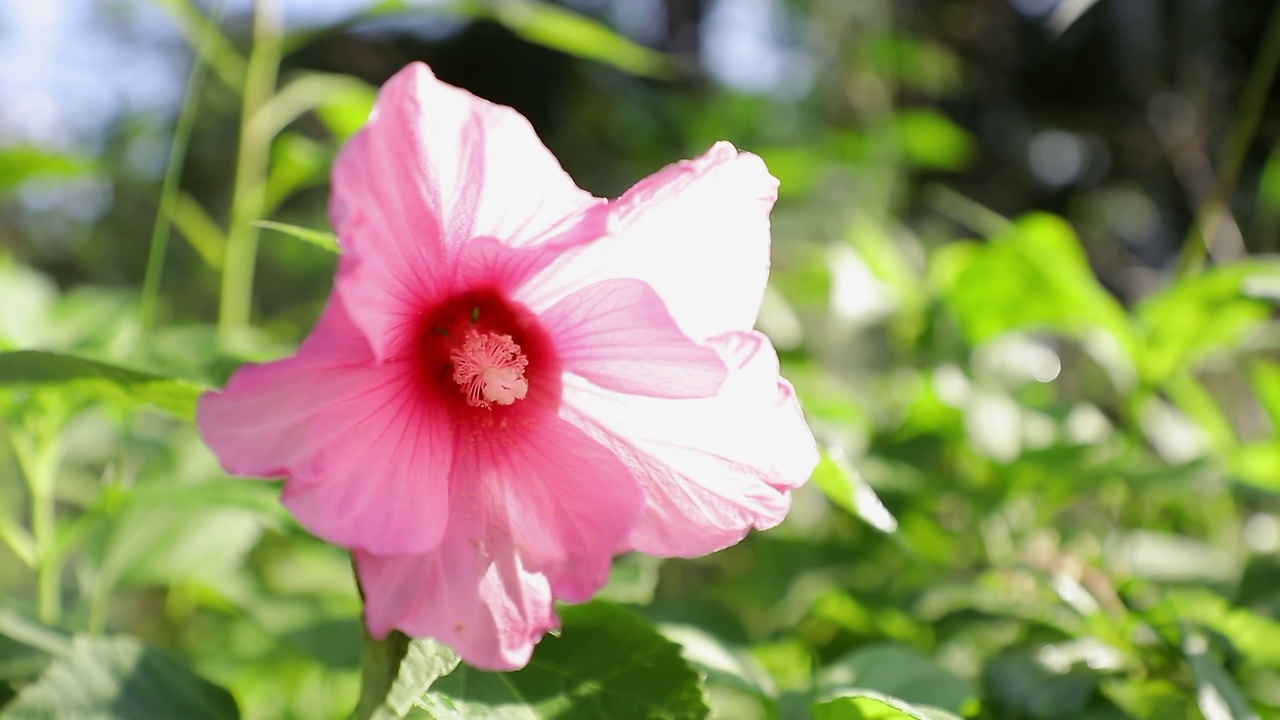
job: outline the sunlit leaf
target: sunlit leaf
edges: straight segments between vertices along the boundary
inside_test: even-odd
[[[33,179],[62,179],[86,174],[93,166],[86,159],[47,153],[35,148],[23,146],[0,149],[0,193],[11,190],[26,181]]]
[[[0,386],[60,386],[113,402],[152,405],[185,419],[193,419],[198,399],[204,388],[189,382],[160,376],[98,361],[52,352],[24,350],[0,353]]]
[[[1250,296],[1244,290],[1253,278],[1280,277],[1280,263],[1258,260],[1211,268],[1200,274],[1181,278],[1160,292],[1145,300],[1134,309],[1143,345],[1140,367],[1144,376],[1157,385],[1181,369],[1193,367],[1200,361],[1217,353],[1227,352],[1271,315],[1270,303]]]
[[[1021,217],[1008,231],[986,243],[951,243],[934,254],[930,275],[948,308],[954,313],[966,337],[975,344],[1011,330],[1039,330],[1059,332],[1085,340],[1100,360],[1131,363],[1136,351],[1129,319],[1117,300],[1099,284],[1073,231],[1062,219],[1044,213]],[[1121,354],[1109,358],[1098,340],[1104,336]]]
[[[915,704],[933,706],[954,712],[968,714],[977,707],[978,691],[970,682],[943,669],[928,656],[907,646],[895,643],[881,643],[859,648],[840,658],[822,670],[818,680],[820,690],[831,692],[856,688],[877,691]]]
[[[1213,631],[1229,641],[1238,651],[1252,662],[1280,670],[1280,622],[1250,609],[1234,607],[1223,596],[1203,588],[1187,588],[1168,593],[1156,607],[1146,613],[1146,619],[1156,625],[1166,627],[1190,624]]]
[[[540,0],[502,0],[501,2],[470,5],[469,9],[481,16],[488,15],[528,41],[579,57],[605,63],[632,74],[654,77],[670,77],[675,69],[669,59],[662,54],[632,42],[606,26],[577,12]]]
[[[811,478],[815,484],[833,503],[861,519],[882,532],[891,533],[897,529],[897,521],[885,506],[876,493],[841,453],[826,452]]]
[[[1267,413],[1275,427],[1280,428],[1280,363],[1260,361],[1253,364],[1250,374],[1254,390],[1263,409]]]
[[[935,111],[919,109],[903,111],[896,116],[896,134],[900,149],[907,161],[917,167],[940,170],[959,170],[965,167],[974,155],[974,141],[970,135],[945,116]]]
[[[100,638],[76,637],[68,653],[54,661],[33,684],[22,689],[15,700],[0,712],[0,720],[33,720],[41,718],[81,718],[96,720],[153,720],[157,718],[182,718],[186,720],[223,720],[240,717],[235,701],[227,691],[199,677],[180,659],[146,646],[130,637]]]
[[[1280,493],[1280,443],[1271,440],[1247,444],[1239,447],[1232,452],[1229,463],[1231,474],[1239,481],[1245,484]]]
[[[707,717],[698,675],[681,656],[679,647],[663,637],[638,615],[619,606],[601,602],[561,608],[563,627],[560,635],[543,638],[527,668],[509,674],[485,673],[463,666],[435,684],[420,703],[429,713],[464,720],[555,717],[608,718],[612,720],[645,720],[658,717],[674,720],[692,720]]]
[[[345,142],[366,123],[371,112],[376,98],[376,89],[354,78],[350,78],[351,82],[336,83],[326,88],[323,99],[315,108],[316,114],[338,141]]]
[[[1199,707],[1206,720],[1258,720],[1259,715],[1250,705],[1244,694],[1229,673],[1207,653],[1208,642],[1203,634],[1195,630],[1189,630],[1184,638],[1184,653],[1198,686],[1196,695]]]
[[[365,632],[363,643],[363,689],[356,716],[359,720],[394,720],[405,717],[434,683],[458,667],[460,660],[456,653],[434,640],[426,639],[411,640],[400,632],[392,632],[385,640],[376,640]]]
[[[258,221],[253,224],[260,227],[277,231],[299,240],[303,241],[333,253],[339,253],[340,249],[337,237],[331,233],[323,232],[284,223],[269,221]]]
[[[332,162],[332,151],[300,133],[284,132],[272,143],[272,161],[266,185],[265,207],[268,215],[285,200],[298,191],[327,181],[329,167]]]
[[[899,699],[873,692],[862,690],[828,699],[813,705],[812,709],[814,720],[960,720],[959,716],[937,708],[913,705]]]
[[[754,717],[764,714],[772,717],[778,712],[773,697],[776,690],[764,668],[743,648],[732,646],[703,629],[690,625],[662,625],[663,635],[680,645],[683,656],[704,676],[706,693],[713,717]]]

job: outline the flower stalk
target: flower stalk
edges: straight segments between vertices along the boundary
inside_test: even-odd
[[[269,103],[275,88],[282,51],[282,20],[279,0],[257,0],[254,15],[254,44],[249,58],[242,102],[241,137],[237,158],[230,219],[221,288],[218,329],[220,339],[225,343],[239,335],[249,324],[259,231],[253,223],[262,215],[266,199],[266,187],[272,131]]]

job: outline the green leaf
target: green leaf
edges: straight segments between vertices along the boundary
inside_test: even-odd
[[[614,560],[606,586],[597,594],[598,598],[619,603],[646,605],[652,602],[659,577],[660,559],[639,553],[629,553],[618,557]]]
[[[1064,672],[1057,668],[1046,667],[1031,650],[1009,650],[989,661],[985,669],[986,690],[991,704],[1008,709],[1009,713],[1001,716],[1045,718],[1078,718],[1097,692],[1098,679],[1095,673],[1082,665],[1077,665]]]
[[[776,687],[766,670],[745,647],[733,646],[703,628],[686,624],[662,624],[661,629],[665,637],[677,643],[682,648],[682,656],[690,662],[704,678],[705,693],[712,717],[777,717],[779,709],[774,697],[777,693]]]
[[[84,174],[92,168],[91,161],[79,158],[48,154],[32,147],[20,147],[0,149],[0,193],[14,188],[27,180],[37,178],[65,178]]]
[[[961,720],[958,716],[941,709],[924,706],[915,706],[899,699],[872,692],[858,692],[832,698],[815,704],[811,708],[815,720]]]
[[[460,659],[454,652],[434,640],[424,639],[412,640],[395,630],[385,640],[376,640],[363,630],[363,686],[356,716],[360,720],[390,720],[404,718],[413,708],[415,704],[439,678],[453,671],[459,666]]]
[[[563,628],[559,636],[544,637],[526,668],[512,673],[485,673],[463,666],[434,685],[419,704],[431,714],[464,720],[536,718],[635,720],[694,720],[708,716],[698,675],[681,656],[680,647],[660,635],[646,620],[621,606],[600,602],[561,608]]]
[[[156,718],[182,718],[186,720],[220,720],[240,717],[235,701],[227,691],[201,678],[180,659],[144,645],[136,639],[127,637],[91,638],[82,636],[74,638],[70,651],[53,662],[34,683],[24,688],[13,702],[0,711],[0,720],[28,720],[66,718],[85,720],[152,720]]]
[[[1280,363],[1269,362],[1260,360],[1253,364],[1250,370],[1250,378],[1259,402],[1271,420],[1274,426],[1280,428]]]
[[[1242,445],[1230,453],[1229,464],[1230,472],[1235,479],[1242,483],[1274,492],[1280,492],[1280,444],[1273,440],[1264,441]]]
[[[57,300],[58,290],[54,282],[44,275],[28,267],[14,262],[7,254],[0,252],[0,348],[31,346],[44,343],[50,333],[50,317]]]
[[[0,353],[0,386],[65,386],[108,401],[132,404],[150,404],[184,419],[193,420],[198,400],[205,388],[190,382],[160,376],[98,361],[57,353],[42,351],[25,350]]]
[[[928,656],[907,646],[895,643],[883,643],[862,647],[842,657],[823,670],[819,677],[819,688],[826,691],[854,688],[874,690],[917,704],[934,706],[958,713],[966,713],[976,708],[979,694],[977,689],[968,681],[945,670]]]
[[[1227,639],[1248,661],[1280,670],[1280,622],[1246,608],[1235,607],[1220,595],[1203,588],[1188,588],[1167,594],[1163,601],[1146,614],[1145,619],[1154,626],[1193,625],[1203,628],[1207,628]]]
[[[655,51],[632,42],[606,26],[574,11],[546,2],[531,0],[506,0],[496,3],[475,4],[471,9],[477,15],[490,17],[528,41],[581,58],[598,61],[632,74],[660,78],[671,77],[674,73],[674,67],[669,58]]]
[[[1250,706],[1244,694],[1227,671],[1207,653],[1208,641],[1204,634],[1190,629],[1184,639],[1184,649],[1187,661],[1195,677],[1198,688],[1196,694],[1199,707],[1206,720],[1256,720],[1260,717]]]
[[[340,253],[340,248],[338,240],[334,234],[301,227],[289,224],[271,221],[257,221],[253,224],[259,227],[275,230],[333,253]]]
[[[276,138],[272,145],[272,158],[270,171],[266,183],[266,214],[270,214],[292,195],[302,189],[327,182],[329,169],[333,163],[332,151],[301,133],[293,132],[284,132]]]
[[[0,609],[0,635],[11,639],[28,647],[37,649],[51,655],[67,653],[71,647],[69,639],[56,630],[41,625],[9,610]]]
[[[898,523],[871,486],[867,484],[858,471],[839,454],[825,451],[813,475],[813,482],[833,503],[866,522],[881,532],[891,533],[897,530]]]
[[[335,83],[326,88],[323,99],[315,108],[316,114],[338,141],[344,142],[365,125],[372,110],[376,97],[376,88],[350,77],[349,82]]]
[[[1192,367],[1205,358],[1239,345],[1247,333],[1257,328],[1270,317],[1271,310],[1268,302],[1249,296],[1247,289],[1251,283],[1280,276],[1280,263],[1252,260],[1227,266],[1216,267],[1199,274],[1183,278],[1142,302],[1134,311],[1143,343],[1140,368],[1144,377],[1154,384],[1160,384],[1179,370]]]
[[[1133,339],[1127,316],[1117,300],[1099,284],[1071,227],[1059,217],[1036,213],[1017,220],[1012,227],[986,244],[960,243],[949,245],[936,253],[931,268],[931,278],[968,339],[975,344],[1012,330],[1051,330],[1087,340],[1101,330],[1132,357]]]
[[[109,584],[118,578],[132,584],[163,586],[180,582],[204,581],[214,583],[233,577],[244,566],[246,557],[258,541],[264,526],[254,514],[239,508],[200,504],[200,497],[169,506],[146,502],[129,502],[111,517],[107,537],[102,540],[102,562],[100,583]]]
[[[186,193],[178,192],[175,198],[172,210],[173,224],[205,263],[214,270],[221,270],[226,246],[226,233],[193,196]]]
[[[945,116],[935,110],[905,110],[897,115],[895,128],[898,144],[906,160],[914,166],[928,169],[958,171],[967,166],[974,154],[974,141],[970,135]]]

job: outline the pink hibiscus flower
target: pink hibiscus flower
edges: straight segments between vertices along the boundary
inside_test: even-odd
[[[751,529],[779,524],[789,507],[789,491],[805,481],[817,462],[814,441],[768,340],[753,330],[769,267],[769,219],[777,185],[759,158],[720,142],[701,158],[667,167],[610,203],[578,189],[521,115],[441,82],[423,64],[413,64],[385,84],[367,126],[343,150],[333,172],[332,221],[343,246],[333,293],[315,329],[291,359],[239,369],[223,390],[203,397],[197,420],[206,440],[230,473],[284,477],[283,502],[310,532],[353,551],[366,599],[365,623],[378,638],[392,630],[439,639],[476,667],[505,670],[523,666],[545,631],[558,625],[553,601],[585,602],[605,584],[613,555],[632,549],[659,556],[695,557],[736,543]]]

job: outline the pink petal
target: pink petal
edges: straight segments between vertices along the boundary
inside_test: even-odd
[[[366,363],[346,364],[369,352],[339,303],[331,302],[315,331],[295,357],[267,364],[246,366],[237,371],[224,390],[202,396],[196,420],[205,439],[229,473],[287,477],[282,500],[307,529],[332,543],[384,553],[425,553],[439,543],[446,524],[453,432],[442,415],[424,401],[417,374],[405,363],[376,365]]]
[[[485,544],[461,532],[449,532],[441,546],[428,554],[399,557],[382,557],[359,551],[355,553],[356,565],[365,598],[365,620],[372,635],[382,637],[395,628],[415,637],[433,637],[459,653],[468,664],[482,669],[500,671],[517,669],[527,664],[534,646],[548,630],[559,625],[547,579],[528,570],[515,553],[489,554]],[[454,509],[474,515],[481,512],[474,497],[461,497]],[[500,541],[509,546],[510,538]]]
[[[619,392],[666,398],[708,397],[716,394],[728,373],[716,351],[697,344],[681,333],[658,295],[642,281],[621,279],[605,281],[588,286],[562,299],[541,316],[542,325],[556,341],[558,356],[565,368],[605,388]]]
[[[640,516],[642,499],[639,487],[616,457],[579,430],[552,415],[533,413],[510,416],[509,432],[478,432],[460,440],[453,481],[456,492],[445,539],[438,549],[420,556],[392,558],[357,552],[357,563],[366,599],[366,623],[376,636],[397,628],[413,636],[431,636],[457,650],[469,664],[489,669],[513,669],[525,665],[534,644],[557,622],[552,607],[553,598],[583,602],[605,585],[612,555],[624,548],[626,537]]]
[[[459,247],[476,237],[491,237],[513,246],[532,243],[549,234],[559,233],[599,202],[573,184],[524,118],[509,108],[492,104],[438,80],[426,66],[416,62],[395,75],[382,89],[369,122],[342,151],[333,171],[331,221],[345,248],[336,288],[356,324],[366,333],[377,358],[393,357],[411,339],[409,318],[425,305],[456,289],[454,255]]]
[[[758,156],[738,152],[730,143],[720,142],[699,158],[671,165],[642,181],[611,204],[609,236],[561,259],[525,291],[528,305],[539,311],[570,292],[603,278],[632,278],[644,281],[658,293],[683,332],[698,341],[726,332],[751,330],[762,299],[769,268],[770,229],[769,214],[777,194],[777,183]]]
[[[565,416],[616,452],[638,477],[645,493],[645,516],[629,537],[633,549],[654,555],[692,557],[736,544],[752,526],[763,530],[782,521],[790,505],[789,490],[805,482],[818,460],[815,443],[800,411],[790,384],[779,378],[776,356],[767,340],[757,333],[733,333],[711,339],[730,369],[729,377],[716,398],[673,400],[620,396],[567,376],[564,393]]]
[[[643,493],[628,469],[614,454],[579,429],[549,413],[533,413],[513,417],[507,433],[477,434],[468,444],[474,453],[468,457],[460,446],[454,481],[458,487],[483,487],[492,499],[489,522],[500,523],[516,544],[514,549],[530,569],[546,575],[557,598],[573,602],[586,601],[606,583],[613,555],[625,549],[625,538],[641,516]]]

